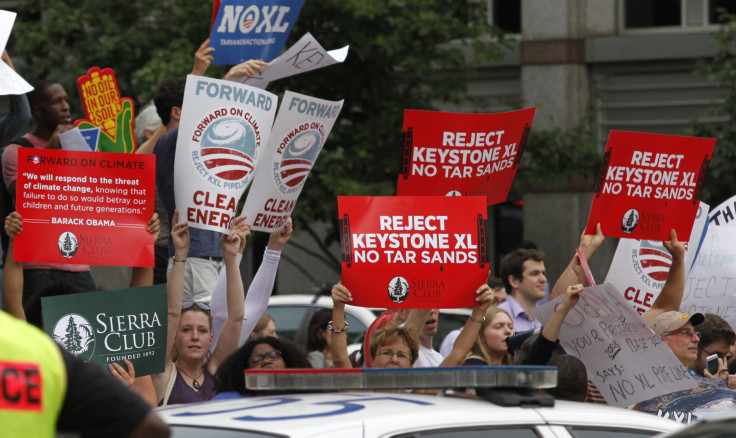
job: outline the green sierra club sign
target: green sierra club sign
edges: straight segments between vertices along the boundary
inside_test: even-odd
[[[133,364],[136,376],[141,376],[164,372],[167,325],[167,304],[166,285],[153,286],[111,291],[102,291],[42,298],[43,319],[46,333],[67,350],[82,360],[96,362],[106,366],[114,362],[126,368],[124,360],[128,358]]]

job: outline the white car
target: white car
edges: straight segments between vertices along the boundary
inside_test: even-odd
[[[260,396],[214,402],[209,402],[159,409],[158,413],[171,428],[175,438],[203,437],[260,437],[371,438],[465,437],[564,438],[639,438],[677,430],[681,425],[673,421],[625,409],[580,403],[556,401],[552,406],[546,405],[551,398],[544,393],[528,389],[498,389],[487,391],[487,399],[460,394],[446,395],[415,394],[402,391],[384,392],[332,392]],[[335,381],[353,380],[360,372],[365,380],[393,379],[397,381],[417,380],[400,374],[418,370],[357,370],[334,377]],[[265,374],[279,374],[285,370],[260,372],[254,377],[249,369],[245,380],[265,381]],[[466,373],[468,369],[424,369],[418,372],[433,373]],[[299,371],[285,377],[298,384],[312,379]],[[320,379],[331,379],[322,373],[313,375]],[[421,381],[437,381],[441,378],[432,376]],[[517,371],[511,367],[501,367],[507,373]],[[544,367],[552,371],[556,382],[556,368]],[[532,380],[524,375],[517,380]]]

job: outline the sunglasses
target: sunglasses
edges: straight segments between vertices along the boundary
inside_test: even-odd
[[[182,301],[182,310],[186,310],[190,309],[195,306],[199,308],[201,310],[206,312],[210,312],[210,306],[205,303],[201,302],[184,301],[183,303]]]
[[[265,358],[271,361],[275,360],[282,357],[282,353],[278,350],[273,350],[264,354],[256,355],[251,356],[248,360],[251,366],[256,366],[260,364],[263,360]]]

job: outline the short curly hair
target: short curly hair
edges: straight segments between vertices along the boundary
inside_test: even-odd
[[[716,314],[706,313],[704,321],[698,325],[697,329],[700,333],[700,340],[698,346],[702,348],[717,342],[723,341],[728,345],[732,345],[736,340],[736,335],[731,327],[726,320]]]
[[[395,324],[389,324],[374,332],[374,333],[370,341],[369,349],[370,349],[371,358],[375,361],[378,348],[390,342],[396,338],[402,338],[410,349],[411,359],[411,366],[413,366],[418,357],[419,347],[418,336],[416,332],[412,329],[404,327],[400,327]]]
[[[214,376],[215,387],[215,391],[219,393],[227,391],[235,391],[242,395],[253,395],[261,392],[248,390],[245,386],[244,370],[251,367],[248,360],[251,356],[256,346],[260,344],[267,344],[280,351],[287,368],[312,368],[305,353],[299,346],[288,340],[272,337],[264,337],[249,341],[224,360],[219,366]]]

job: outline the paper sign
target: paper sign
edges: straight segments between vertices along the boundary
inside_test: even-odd
[[[326,51],[310,33],[306,33],[301,39],[263,69],[263,74],[251,77],[243,76],[236,80],[239,82],[265,89],[270,82],[287,77],[344,62],[349,50],[349,45],[338,49]]]
[[[262,146],[268,143],[276,109],[277,98],[274,94],[249,86],[227,81],[189,75],[187,79],[177,143],[174,174],[176,205],[181,214],[180,219],[188,221],[191,226],[225,233],[229,231],[238,201],[253,178],[253,174]]]
[[[69,130],[59,134],[59,141],[61,145],[61,149],[65,150],[74,151],[82,151],[87,152],[91,151],[90,147],[81,131],[77,128],[73,128]]]
[[[17,15],[16,13],[4,10],[0,10],[0,53],[5,50],[8,40],[12,30],[15,19]]]
[[[100,127],[93,127],[86,129],[82,129],[78,130],[82,133],[82,135],[85,141],[91,150],[96,151],[98,150],[98,143],[100,132]]]
[[[17,209],[23,219],[23,231],[15,239],[15,261],[27,262],[122,266],[154,266],[153,236],[146,229],[154,211],[155,156],[143,154],[120,154],[25,148],[18,148]]]
[[[713,209],[709,215],[710,226],[732,226],[736,225],[736,221],[734,220],[736,212],[736,196],[733,196]]]
[[[0,95],[14,95],[25,94],[34,88],[3,61],[0,61]],[[0,10],[0,55],[4,50],[12,29],[16,15],[16,13],[3,10]]]
[[[273,60],[278,55],[283,47],[305,0],[222,0],[214,6],[219,7],[212,28],[210,36],[210,46],[216,50],[212,53],[214,59],[213,64],[220,65],[235,65],[251,59]]]
[[[587,260],[582,252],[578,249],[576,249],[577,254],[579,258],[581,265],[587,279],[589,286],[595,286],[596,284],[589,267]]]
[[[662,340],[650,328],[612,285],[603,284],[584,289],[577,304],[566,317],[559,334],[560,344],[567,353],[580,358],[586,366],[588,377],[597,387],[609,405],[623,407],[664,394],[695,387],[696,383],[687,370]],[[546,325],[564,297],[561,296],[539,307],[532,308],[532,314]]]
[[[468,114],[427,111],[404,110],[404,144],[401,173],[399,177],[397,194],[402,196],[417,195],[486,196],[488,206],[505,201],[518,167],[536,108],[529,108],[523,110],[493,114]]]
[[[46,297],[41,298],[45,331],[61,346],[81,360],[95,362],[107,367],[108,364],[117,363],[127,370],[125,359],[132,361],[137,377],[163,372],[166,357],[167,331],[167,298],[165,285],[157,285],[123,290],[94,292]]]
[[[619,243],[605,281],[615,286],[639,313],[643,314],[650,309],[665,284],[672,260],[672,257],[661,241],[626,239],[620,239]],[[690,242],[683,242],[686,249],[685,264],[685,275],[687,276],[695,260],[707,224],[709,206],[701,202],[698,209],[691,234]]]
[[[662,241],[669,240],[670,229],[675,229],[680,240],[685,241],[689,239],[707,169],[715,147],[716,139],[641,133],[622,131],[611,131],[598,180],[585,234],[595,234],[596,224],[600,222],[604,236]]]
[[[289,218],[309,174],[340,112],[343,101],[336,102],[328,101],[286,91],[270,137],[268,147],[263,153],[254,176],[254,181],[242,211],[252,225],[252,230],[270,232],[281,230]]]
[[[337,198],[342,236],[343,257],[341,282],[351,291],[353,300],[350,304],[366,307],[397,308],[450,308],[471,307],[477,305],[475,290],[487,281],[489,270],[485,231],[487,211],[483,197],[350,197],[342,196]]]
[[[88,70],[87,74],[77,79],[77,85],[84,110],[86,119],[75,121],[75,125],[81,129],[89,129],[95,127],[101,128],[97,146],[100,151],[109,152],[131,153],[135,151],[136,145],[133,128],[134,118],[134,104],[131,98],[121,98],[114,72],[109,68],[101,69],[93,67]]]

